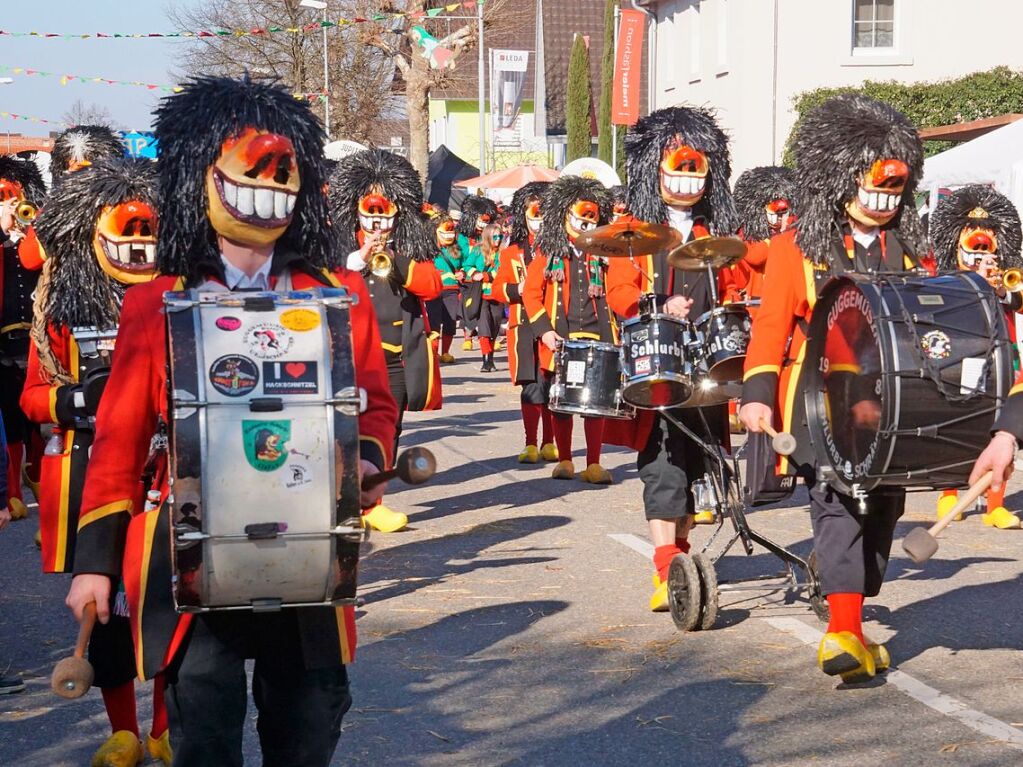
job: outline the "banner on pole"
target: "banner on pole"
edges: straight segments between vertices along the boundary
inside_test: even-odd
[[[642,51],[646,16],[642,11],[622,8],[614,76],[612,111],[612,123],[618,125],[634,125],[639,118]]]
[[[523,93],[528,65],[529,52],[518,50],[491,49],[491,108],[493,116],[494,144],[518,144],[520,140],[517,122],[521,109]]]

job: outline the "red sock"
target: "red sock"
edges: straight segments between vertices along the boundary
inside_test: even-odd
[[[690,542],[686,539],[682,538],[675,538],[675,544],[682,553],[687,554],[690,552],[691,546]]]
[[[996,508],[1004,505],[1005,487],[1004,482],[999,491],[990,490],[987,492],[986,499],[986,509],[989,514]]]
[[[22,500],[22,466],[24,450],[24,443],[20,442],[10,442],[7,444],[8,466],[7,474],[8,482],[8,497]]]
[[[864,595],[856,593],[834,593],[826,595],[831,615],[828,627],[828,633],[845,631],[852,632],[863,642],[862,621],[862,609],[864,601]]]
[[[662,582],[668,580],[668,573],[672,559],[679,553],[683,553],[677,545],[672,544],[655,547],[653,558],[653,564]]]
[[[946,497],[950,497],[957,498],[958,494],[958,491],[954,489],[947,490],[943,490],[941,494],[942,498]]]
[[[522,403],[521,408],[522,416],[525,432],[526,445],[537,446],[537,441],[538,429],[542,414],[542,406],[536,404]]]
[[[101,689],[103,700],[111,726],[113,732],[127,730],[138,736],[139,731],[136,713],[134,682],[130,681],[116,687]]]
[[[583,418],[586,446],[586,455],[587,465],[595,464],[599,464],[600,460],[604,427],[604,418]]]
[[[491,338],[485,337],[480,337],[479,341],[480,345],[480,350],[483,355],[489,354],[493,352],[493,342]]]
[[[168,728],[167,710],[165,704],[164,697],[166,682],[163,674],[159,674],[154,677],[153,696],[152,706],[153,710],[151,736],[155,739],[159,739]]]
[[[442,336],[441,351],[442,354],[448,354],[455,336],[449,335]]]
[[[571,461],[572,457],[572,441],[573,421],[571,415],[556,414],[552,414],[552,423],[555,443],[558,449],[560,461]]]
[[[542,409],[541,413],[542,435],[542,444],[549,444],[552,440],[553,427],[552,426],[552,415],[550,410],[545,406],[540,406]]]

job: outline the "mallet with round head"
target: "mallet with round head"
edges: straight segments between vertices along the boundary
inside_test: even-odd
[[[917,527],[910,531],[902,541],[902,548],[916,564],[923,564],[937,552],[939,545],[937,537],[951,522],[955,518],[980,497],[990,486],[994,475],[990,471],[985,474],[960,497],[954,507],[944,515],[933,525],[928,529]]]
[[[781,456],[789,456],[796,450],[797,444],[796,440],[792,434],[787,432],[777,432],[766,419],[761,418],[759,423],[761,428],[772,438],[772,449]]]
[[[59,696],[69,699],[79,698],[87,692],[94,680],[94,671],[89,661],[83,657],[96,619],[96,602],[90,602],[85,608],[73,656],[61,660],[55,666],[51,676],[51,688]]]
[[[407,484],[412,485],[422,484],[429,480],[436,472],[436,460],[432,452],[426,448],[420,447],[413,447],[401,453],[398,457],[393,468],[364,478],[361,484],[361,489],[365,491],[369,490],[384,482],[397,477]]]

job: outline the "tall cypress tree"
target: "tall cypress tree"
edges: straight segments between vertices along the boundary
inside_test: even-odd
[[[601,88],[597,119],[598,127],[598,158],[612,165],[612,129],[611,120],[613,85],[613,78],[615,61],[614,50],[614,24],[616,0],[607,0],[605,7],[604,22],[604,34],[601,69]]]
[[[589,74],[588,50],[583,36],[577,34],[574,40],[568,70],[566,112],[567,149],[566,156],[567,162],[583,157],[590,157],[592,144],[591,123],[591,107],[592,101]]]

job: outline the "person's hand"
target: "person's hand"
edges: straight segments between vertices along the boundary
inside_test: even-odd
[[[17,198],[11,198],[0,203],[0,229],[8,233],[15,229],[16,224],[15,211],[20,202]]]
[[[759,433],[765,430],[761,427],[761,419],[769,425],[772,420],[772,408],[764,404],[755,402],[751,402],[742,405],[738,414],[740,420],[745,426],[750,433]]]
[[[665,305],[665,311],[670,315],[682,319],[687,317],[693,304],[693,299],[682,297],[684,296],[672,296],[667,301]]]
[[[74,576],[65,602],[79,622],[82,620],[85,607],[91,602],[96,602],[97,619],[104,625],[109,621],[110,609],[111,580],[107,575],[93,574],[81,574]]]
[[[525,286],[525,280],[523,280],[518,283],[518,291],[520,296],[521,296],[524,290]]]
[[[476,271],[472,276],[471,280],[475,282],[480,282],[483,280],[484,276],[483,272]]]
[[[999,431],[992,438],[988,445],[977,459],[968,481],[970,485],[974,484],[988,471],[992,471],[993,475],[991,489],[997,491],[1001,488],[1003,482],[1009,478],[1013,472],[1016,447],[1016,437],[1009,432]]]
[[[465,274],[464,270],[459,269],[459,270],[455,272],[454,276],[458,282],[463,282],[465,279]]]
[[[544,333],[541,338],[541,342],[549,349],[552,351],[556,350],[557,343],[561,338],[556,331],[551,330]]]
[[[0,510],[0,530],[4,529],[12,520],[12,516],[8,507],[5,504]]]
[[[375,230],[365,234],[364,242],[359,251],[360,256],[364,263],[368,262],[371,255],[379,250],[383,239],[383,233]]]
[[[387,482],[383,482],[368,490],[361,491],[360,502],[362,508],[371,508],[380,503],[387,486]],[[360,484],[364,478],[377,474],[380,470],[372,462],[362,459],[359,466]]]

